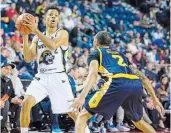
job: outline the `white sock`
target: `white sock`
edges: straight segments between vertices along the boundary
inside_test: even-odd
[[[90,133],[90,132],[88,125],[85,129],[85,133]]]
[[[28,128],[22,128],[21,126],[20,131],[21,129],[21,133],[28,133]]]

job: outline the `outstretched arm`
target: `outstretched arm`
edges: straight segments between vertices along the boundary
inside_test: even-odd
[[[86,97],[89,92],[92,87],[93,89],[93,87],[97,80],[98,75],[98,71],[99,65],[97,60],[92,60],[94,61],[91,61],[89,68],[89,73],[87,78],[83,85],[84,90],[83,91],[81,94],[82,97],[86,98]]]
[[[89,69],[89,73],[87,78],[82,87],[84,88],[82,92],[78,98],[76,98],[73,104],[73,108],[78,109],[78,110],[81,109],[83,104],[84,104],[86,96],[87,96],[90,90],[94,85],[96,82],[98,76],[98,72],[99,64],[97,60],[93,60],[90,62]]]
[[[159,106],[161,109],[164,114],[164,110],[163,107],[156,96],[152,86],[151,83],[150,83],[148,78],[140,71],[134,66],[133,65],[129,65],[129,67],[135,75],[137,75],[141,80],[144,87],[151,96],[155,105],[155,106]]]

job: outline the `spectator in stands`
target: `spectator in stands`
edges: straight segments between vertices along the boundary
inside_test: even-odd
[[[143,53],[139,51],[139,52],[136,53],[133,60],[133,63],[136,64],[137,67],[141,69],[145,67],[146,63],[146,62],[143,57]]]
[[[60,17],[61,23],[66,19],[67,19],[68,15],[69,16],[66,11],[68,9],[64,6],[61,11],[60,13]]]
[[[40,18],[42,15],[43,13],[44,15],[45,9],[46,8],[48,4],[46,0],[44,0],[43,3],[36,8],[36,13],[35,11],[36,15],[38,15]]]
[[[148,17],[146,16],[148,15],[144,15],[141,20],[139,25],[144,28],[150,28],[154,27],[154,24],[151,24],[151,23]]]
[[[130,43],[129,43],[127,47],[127,51],[131,52],[133,55],[137,53],[138,51],[137,46],[136,48],[135,40],[133,38]]]
[[[38,16],[35,16],[36,21],[38,24],[38,29],[42,32],[46,31],[45,30],[45,25],[43,23],[43,18],[39,18]],[[60,27],[59,26],[59,28],[60,28]]]
[[[143,105],[144,107],[143,112],[143,116],[144,120],[148,123],[157,131],[162,131],[165,129],[163,128],[159,125],[160,120],[158,116],[158,113],[156,109],[154,109],[154,107],[153,103],[151,99],[146,93],[146,91],[143,96],[144,98]],[[162,120],[161,122],[163,122]]]
[[[143,43],[144,43],[146,47],[152,43],[149,37],[148,33],[145,33],[143,39]]]
[[[7,43],[7,47],[10,52],[9,60],[11,60],[15,62],[17,64],[21,61],[20,57],[18,53],[21,51],[22,51],[23,47],[23,44],[20,44],[16,42],[12,42],[8,44]]]
[[[114,31],[117,29],[117,25],[115,19],[116,18],[111,18],[109,24],[108,22],[108,26],[112,28],[113,32]]]
[[[159,3],[159,8],[163,10],[166,9],[167,9],[168,5],[167,7],[167,3],[166,0],[160,0]]]
[[[13,15],[18,14],[17,10],[16,9],[16,5],[17,4],[14,3],[10,4],[10,5],[8,9],[6,9],[6,13],[9,19],[11,19]]]
[[[69,3],[67,2],[65,2],[65,7],[64,5],[65,11],[65,13],[67,17],[72,15],[72,11],[69,7]]]
[[[9,21],[8,25],[9,27],[8,28],[9,32],[13,33],[13,31],[14,33],[16,29],[15,24],[16,20],[18,16],[17,14],[14,14],[10,20]]]
[[[138,51],[143,51],[144,47],[144,44],[142,44],[140,39],[138,38],[136,38],[135,43],[136,48],[137,46]]]
[[[167,97],[169,93],[169,80],[168,76],[164,74],[164,75],[161,76],[160,81],[157,85],[156,83],[156,87],[155,87],[157,91],[158,96],[161,97]]]
[[[82,33],[84,29],[84,25],[79,21],[78,21],[76,26],[72,29],[70,33],[70,37],[71,45],[74,47],[78,45],[77,43],[79,42],[77,42],[79,35],[79,31],[82,31]]]
[[[89,2],[87,1],[89,0],[85,0],[84,2],[83,0],[83,5],[82,5],[84,10],[90,10],[91,7]]]
[[[113,7],[113,0],[105,0],[105,3],[106,7],[111,8]]]
[[[18,0],[17,2],[17,6],[19,13],[24,9],[28,9],[28,5],[26,1],[27,0]]]
[[[1,62],[7,61],[7,60],[9,57],[9,52],[7,48],[1,48]]]
[[[3,9],[7,8],[9,6],[9,3],[11,3],[11,1],[9,1],[7,2],[7,0],[3,0],[1,1],[1,7]],[[10,2],[8,3],[8,2]]]
[[[15,95],[23,100],[24,99],[25,89],[24,91],[23,86],[20,79],[18,77],[18,70],[16,69],[13,70],[12,78],[11,78],[14,90]],[[10,110],[13,115],[14,113],[14,120],[11,121],[13,125],[13,128],[15,128],[19,127],[20,123],[19,122],[21,107],[22,106],[17,106],[14,104],[10,104]]]
[[[3,117],[2,121],[1,122],[1,132],[4,133],[8,133],[7,124],[8,116],[8,112],[10,107],[10,103],[12,104],[16,104],[13,106],[20,106],[18,105],[22,103],[22,100],[15,96],[15,94],[12,82],[10,78],[12,73],[12,69],[14,69],[15,65],[11,63],[6,61],[1,63],[1,99],[5,94],[9,96],[9,100],[8,98],[5,102],[5,104],[4,108],[1,109],[1,114]],[[18,121],[19,117],[14,121]]]
[[[22,36],[21,38],[20,34],[18,30],[15,30],[15,32],[14,37],[13,35],[11,39],[13,42],[17,42],[19,44],[23,43],[22,42]]]
[[[120,132],[125,132],[130,131],[130,129],[124,126],[123,123],[124,117],[124,113],[125,113],[122,107],[119,107],[116,113],[116,121],[117,123],[116,128],[113,121],[113,117],[107,122],[109,123],[107,127],[107,131],[111,132],[122,131]]]
[[[98,2],[97,4],[96,0],[92,0],[90,9],[92,12],[99,13],[101,12],[101,9],[99,7]]]
[[[164,36],[163,33],[162,33],[160,28],[158,29],[157,30],[157,31],[153,33],[153,40],[159,39],[163,39]]]
[[[81,14],[81,13],[78,8],[77,5],[74,5],[72,9],[72,17],[75,17],[73,18],[80,16]]]
[[[124,25],[123,20],[121,20],[119,21],[118,30],[122,33],[126,32],[127,28],[125,24]]]
[[[86,67],[87,66],[83,57],[79,57],[76,64],[78,67]]]
[[[19,77],[22,79],[32,80],[35,75],[37,72],[37,62],[35,61],[29,62],[31,63],[25,63],[27,62],[24,61],[20,62],[21,63],[17,66],[17,70],[18,69],[20,73],[19,72]]]
[[[83,20],[83,24],[85,27],[84,33],[89,34],[87,35],[91,35],[92,34],[94,29],[92,25],[90,24],[90,20],[89,16],[85,15],[87,16],[84,16]]]
[[[34,0],[28,0],[27,5],[26,12],[29,13],[30,13],[34,15],[35,13],[36,5]]]
[[[83,53],[83,55],[82,56],[85,61],[87,60],[89,54],[89,50],[86,48],[84,48]]]
[[[68,69],[67,73],[68,73],[69,80],[72,88],[72,91],[75,97],[76,91],[76,81],[79,75],[78,76],[79,71],[78,66],[72,66],[72,67]]]
[[[68,16],[67,19],[66,19],[63,21],[64,25],[65,28],[70,32],[74,27],[75,26],[72,16]]]
[[[150,76],[154,81],[157,81],[158,78],[156,73],[154,73],[153,68],[153,64],[150,62],[149,61],[146,65],[146,67],[145,72],[144,72],[146,76]]]
[[[149,62],[155,63],[159,63],[159,57],[157,52],[157,48],[155,46],[154,48],[153,46],[152,51],[151,50],[146,53],[147,58]]]

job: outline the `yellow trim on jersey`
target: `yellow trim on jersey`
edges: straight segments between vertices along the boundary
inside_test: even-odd
[[[135,79],[139,79],[139,77],[135,75],[131,74],[117,73],[119,74],[110,75],[106,77],[113,78],[122,78]]]
[[[99,71],[102,71],[103,70],[102,63],[102,53],[100,49],[101,48],[97,48],[100,54],[100,62],[99,67]]]
[[[100,72],[103,76],[107,76],[107,77],[111,75],[113,75],[113,73],[109,73],[107,69],[103,66],[101,64],[101,70],[99,70],[99,74]]]
[[[90,99],[89,103],[88,103],[90,108],[96,108],[104,95],[105,95],[110,86],[112,82],[112,78],[108,78],[110,79],[105,83],[104,84],[99,90],[99,91],[96,92],[94,96]]]

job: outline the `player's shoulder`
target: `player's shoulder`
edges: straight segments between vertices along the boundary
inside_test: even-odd
[[[69,34],[67,30],[63,29],[59,29],[58,34],[65,35],[67,35],[68,37]]]

